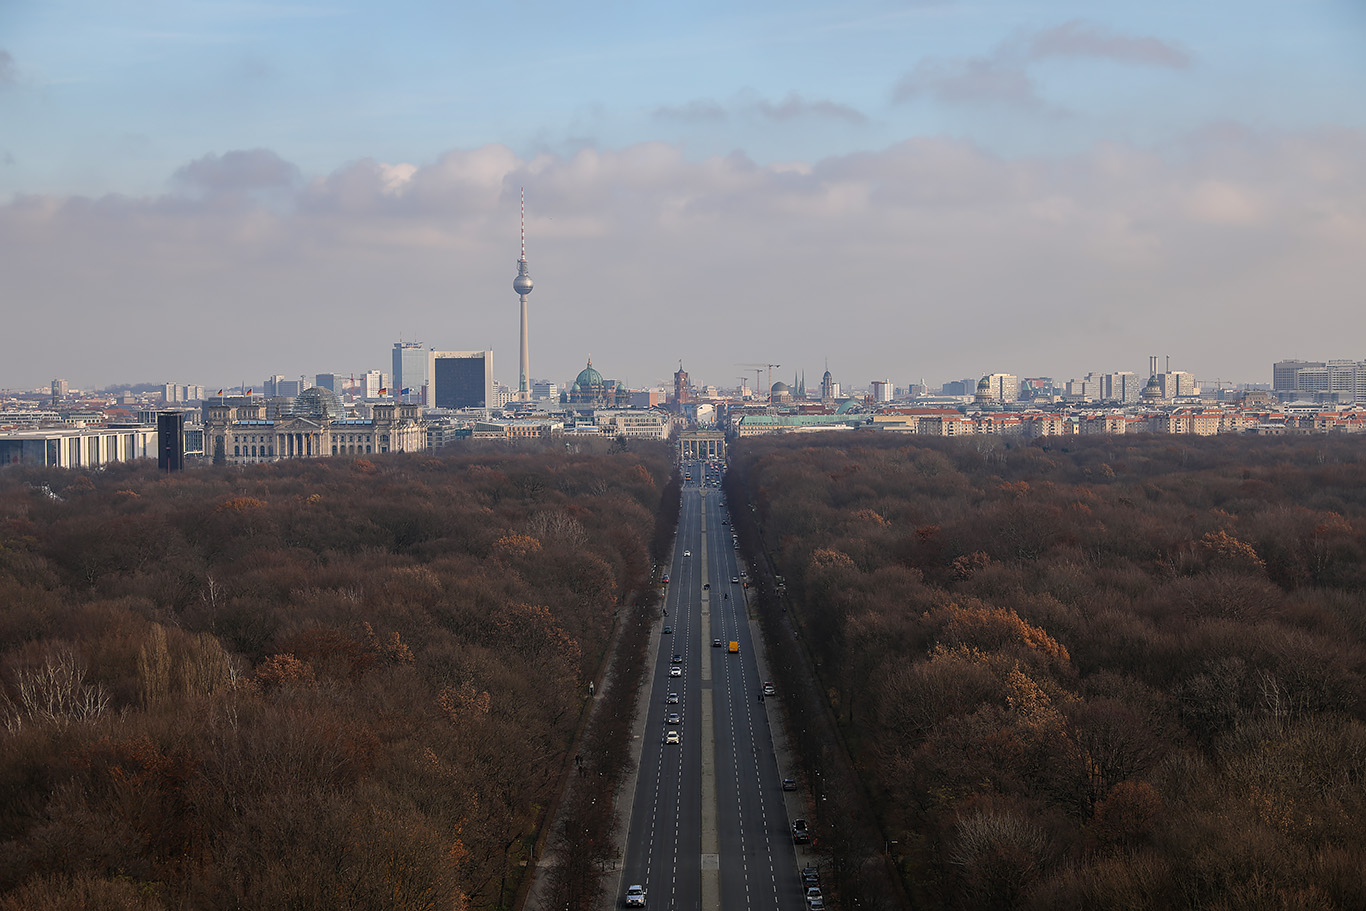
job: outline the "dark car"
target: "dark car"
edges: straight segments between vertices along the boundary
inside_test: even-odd
[[[672,625],[665,625],[663,628],[663,634],[672,634],[673,630]]]
[[[714,638],[712,641],[712,647],[717,648],[722,647],[722,640],[719,638]]]
[[[793,838],[794,844],[804,844],[810,842],[810,833],[805,819],[796,819],[792,825]]]
[[[804,887],[819,886],[819,875],[817,870],[814,866],[808,865],[802,869],[801,874],[802,882]]]
[[[674,654],[671,659],[671,663],[675,665],[680,665],[683,661],[683,657],[679,654]]]
[[[791,778],[784,778],[782,781],[782,790],[787,791],[797,791],[797,783],[795,779]]]

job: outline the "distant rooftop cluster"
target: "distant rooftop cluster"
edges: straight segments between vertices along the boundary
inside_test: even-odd
[[[742,376],[737,387],[695,386],[680,362],[671,388],[634,389],[604,375],[590,358],[572,382],[528,381],[526,394],[493,381],[492,350],[439,351],[411,341],[394,344],[394,373],[316,374],[312,383],[272,375],[259,385],[209,390],[206,386],[173,384],[94,392],[75,390],[59,378],[48,389],[0,395],[0,463],[83,467],[157,455],[157,415],[180,411],[178,450],[185,459],[240,464],[298,458],[365,455],[436,449],[462,441],[540,439],[545,437],[677,440],[691,451],[758,434],[855,430],[958,436],[968,435],[1033,437],[1078,434],[1356,433],[1366,429],[1366,361],[1277,361],[1270,385],[1198,382],[1190,372],[1160,368],[1153,357],[1146,380],[1133,371],[1095,372],[1065,382],[998,372],[947,382],[934,390],[923,382],[898,385],[879,378],[854,391],[846,391],[828,369],[810,390],[801,371],[756,392]]]

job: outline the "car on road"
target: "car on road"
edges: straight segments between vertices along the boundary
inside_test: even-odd
[[[797,783],[795,779],[789,777],[782,780],[782,790],[787,791],[797,791]]]
[[[671,692],[666,695],[666,704],[677,704],[680,702],[678,693]]]
[[[662,574],[661,581],[664,585],[670,582],[670,577],[668,573]]]
[[[626,892],[624,903],[626,907],[645,907],[646,901],[646,894],[643,885],[629,885]]]
[[[809,907],[813,901],[823,901],[823,896],[819,886],[813,885],[806,888],[805,897]]]
[[[798,818],[794,821],[792,826],[793,840],[795,844],[804,844],[810,842],[810,834],[806,820]]]
[[[802,869],[801,874],[803,886],[807,887],[819,885],[819,876],[817,868],[809,864]]]
[[[670,668],[669,675],[672,677],[682,677],[682,670],[681,666],[675,665]]]
[[[722,647],[722,640],[719,638],[714,638],[712,641],[712,647],[717,648]]]
[[[687,558],[691,557],[691,551],[689,550],[685,550],[683,557]]]
[[[740,580],[738,576],[732,576],[731,580],[732,584],[739,584]]]
[[[674,628],[670,625],[665,625],[663,628],[663,634],[672,634]]]
[[[665,723],[671,725],[677,725],[681,724],[681,719],[679,713],[673,712],[675,713],[670,713],[666,716]]]
[[[767,697],[776,695],[776,689],[772,683],[767,681],[763,683],[762,689],[763,695]]]
[[[671,659],[671,663],[675,665],[682,664],[683,660],[682,656],[679,654],[674,654]]]
[[[825,907],[822,897],[816,897],[814,898],[808,898],[807,903],[808,911],[824,911]]]
[[[671,730],[665,733],[664,743],[676,745],[681,744],[681,738],[679,732],[675,730]]]

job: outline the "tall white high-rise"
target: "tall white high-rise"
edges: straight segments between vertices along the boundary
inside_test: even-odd
[[[532,399],[529,376],[529,347],[527,301],[527,295],[532,291],[534,284],[529,274],[525,251],[525,196],[523,187],[521,194],[521,256],[518,262],[518,274],[514,280],[513,287],[520,299],[520,370],[517,401],[528,402]]]

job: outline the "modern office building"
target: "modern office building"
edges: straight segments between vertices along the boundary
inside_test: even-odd
[[[157,414],[158,446],[158,466],[163,472],[180,471],[184,469],[185,455],[185,412],[167,411]]]
[[[288,380],[282,375],[274,375],[266,379],[262,385],[262,391],[265,398],[293,398],[298,396],[303,389],[303,382],[299,380]]]
[[[1310,361],[1292,359],[1273,363],[1273,390],[1277,392],[1299,392],[1298,371],[1307,368],[1326,368],[1327,363],[1323,361]]]
[[[366,372],[361,378],[361,397],[368,400],[386,397],[389,393],[387,375],[378,370],[372,370]]]
[[[73,468],[94,467],[110,463],[145,458],[156,458],[158,454],[158,429],[153,425],[109,425],[94,427],[61,427],[0,433],[0,465],[21,464]]]
[[[1019,401],[1020,382],[1018,376],[1007,374],[995,373],[986,375],[977,383],[975,396],[978,403],[1004,403]]]
[[[428,359],[426,350],[421,342],[400,342],[394,344],[392,356],[392,365],[393,393],[403,403],[428,404],[424,394],[428,383]]]
[[[1273,387],[1276,392],[1286,397],[1295,397],[1319,401],[1356,402],[1366,401],[1366,361],[1353,361],[1348,358],[1314,362],[1294,360],[1278,362],[1273,365]]]
[[[447,409],[478,408],[494,407],[493,350],[467,351],[433,351],[427,351],[428,406]]]

